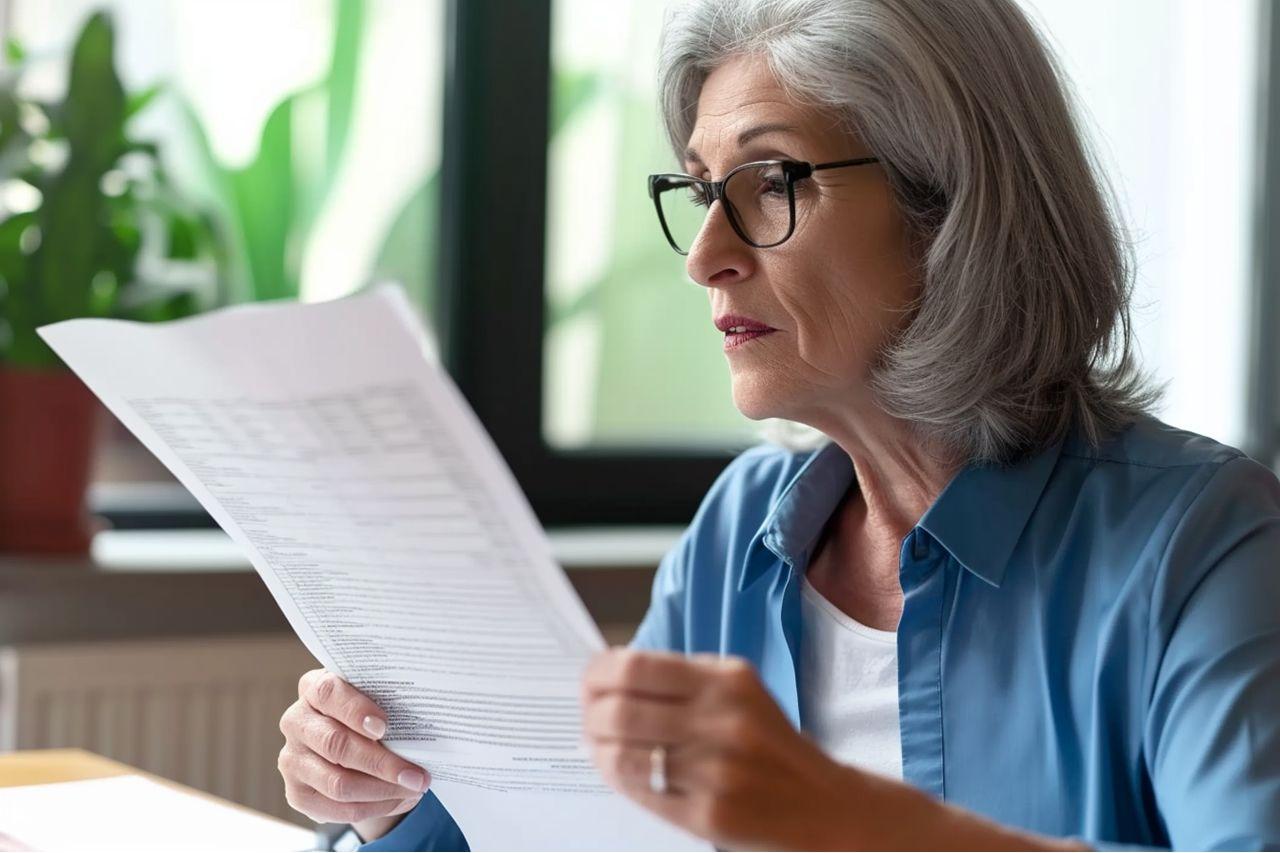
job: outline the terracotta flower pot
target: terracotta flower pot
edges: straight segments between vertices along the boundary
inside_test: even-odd
[[[86,509],[86,498],[102,417],[98,400],[72,372],[61,369],[21,369],[0,365],[0,551],[69,554],[87,553],[92,536],[101,525]]]

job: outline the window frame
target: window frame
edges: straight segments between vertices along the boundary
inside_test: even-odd
[[[442,361],[494,440],[544,525],[688,523],[711,483],[735,454],[730,450],[611,447],[576,450],[555,449],[543,437],[546,217],[551,76],[551,0],[511,3],[500,0],[449,0],[446,16],[448,39],[444,103],[444,138],[441,193],[441,246],[435,317]],[[648,204],[642,183],[637,182],[635,204]]]
[[[1251,299],[1248,387],[1246,391],[1248,410],[1248,434],[1246,450],[1254,459],[1275,470],[1280,470],[1280,337],[1273,328],[1280,319],[1280,243],[1273,236],[1280,227],[1280,12],[1272,2],[1260,2],[1258,71],[1259,77],[1255,168],[1257,193],[1254,199],[1254,270]]]

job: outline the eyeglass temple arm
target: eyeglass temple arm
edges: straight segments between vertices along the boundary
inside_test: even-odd
[[[816,171],[851,166],[861,165],[879,162],[879,158],[875,157],[865,157],[812,165],[812,171]]]

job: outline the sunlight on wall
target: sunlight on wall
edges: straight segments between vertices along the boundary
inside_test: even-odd
[[[1027,0],[1022,4],[1049,35],[1092,121],[1095,143],[1124,204],[1138,244],[1139,271],[1134,301],[1134,323],[1144,364],[1158,377],[1170,381],[1161,417],[1169,423],[1237,445],[1245,440],[1247,309],[1250,283],[1258,20],[1257,0],[1205,4],[1199,0]]]

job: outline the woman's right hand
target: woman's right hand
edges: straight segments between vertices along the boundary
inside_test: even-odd
[[[278,767],[284,780],[287,800],[291,807],[318,822],[351,823],[366,842],[387,833],[399,819],[416,805],[431,782],[426,770],[394,754],[378,741],[386,732],[386,714],[368,697],[334,674],[319,668],[305,673],[299,681],[299,699],[282,714],[279,727],[287,740],[279,755]]]

